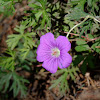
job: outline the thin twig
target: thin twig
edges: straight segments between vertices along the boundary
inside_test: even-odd
[[[39,64],[38,66],[37,64],[37,67],[41,67],[42,65],[43,64]]]
[[[82,36],[80,37],[85,38],[85,40],[81,39],[69,39],[69,41],[75,41],[79,40],[88,41],[86,42],[94,41],[98,39],[100,39],[100,36],[92,39],[90,39],[84,36]],[[72,33],[68,33],[75,36],[79,36],[79,34]],[[63,33],[67,33],[69,32],[65,32]]]

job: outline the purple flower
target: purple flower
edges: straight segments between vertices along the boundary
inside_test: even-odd
[[[40,45],[38,46],[37,53],[37,59],[39,62],[43,62],[42,66],[47,70],[51,72],[51,73],[55,73],[57,71],[58,67],[58,65],[61,69],[66,68],[70,65],[72,61],[72,57],[70,56],[68,52],[71,48],[71,44],[65,36],[60,36],[56,39],[54,39],[54,35],[53,34],[49,32],[49,33],[44,34],[46,35],[41,36],[40,41]]]

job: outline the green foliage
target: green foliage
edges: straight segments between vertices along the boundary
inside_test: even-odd
[[[77,67],[81,62],[80,68],[82,73],[85,74],[88,69],[92,69],[96,68],[95,63],[97,59],[94,55],[95,54],[96,55],[100,53],[100,38],[99,32],[100,28],[98,22],[100,22],[99,19],[100,12],[99,11],[99,0],[68,0],[67,4],[60,0],[52,2],[53,1],[41,0],[28,0],[28,5],[30,8],[29,10],[25,12],[27,16],[24,16],[19,26],[17,26],[14,28],[16,32],[15,34],[8,35],[7,41],[7,45],[9,49],[3,54],[0,55],[0,89],[3,93],[7,93],[9,91],[13,91],[14,98],[15,97],[20,93],[21,93],[21,97],[25,96],[27,93],[27,89],[24,84],[29,82],[28,81],[17,74],[16,69],[17,71],[19,67],[20,68],[26,71],[26,70],[31,71],[30,65],[31,67],[34,63],[37,64],[36,55],[37,45],[38,47],[39,41],[39,36],[41,36],[50,31],[54,33],[55,37],[57,37],[60,35],[64,35],[63,33],[68,33],[70,29],[74,28],[73,29],[70,33],[73,35],[69,35],[69,40],[72,39],[76,41],[75,47],[71,41],[73,48],[71,48],[76,50],[77,51],[72,54],[74,54],[72,66],[65,69],[61,69],[57,71],[58,72],[52,75],[58,77],[58,79],[53,80],[52,83],[53,83],[49,89],[55,88],[57,85],[62,94],[65,94],[65,92],[70,90],[69,82],[68,80],[70,79],[75,82],[76,80],[76,76],[78,76],[79,68]],[[2,14],[5,16],[11,15],[15,11],[14,6],[17,2],[22,1],[20,0],[1,0],[0,3],[0,14]],[[87,16],[88,15],[92,17],[87,18]],[[32,29],[29,32],[28,29]],[[35,73],[38,73],[37,69]],[[84,21],[85,17],[87,19]],[[82,55],[77,55],[80,53]],[[74,26],[77,25],[77,27]]]
[[[3,16],[6,17],[13,14],[14,11],[15,13],[15,9],[14,6],[17,1],[18,3],[18,0],[0,0],[0,14],[3,13]]]
[[[77,52],[80,52],[89,50],[89,46],[87,45],[78,45],[80,46],[76,46],[75,49]]]
[[[85,74],[87,70],[88,67],[91,68],[92,69],[96,68],[95,67],[94,63],[95,64],[93,61],[95,61],[94,56],[90,54],[86,56],[82,64],[81,69],[82,73]],[[88,65],[87,67],[87,63]]]
[[[82,18],[87,16],[88,14],[84,12],[84,6],[87,0],[73,0],[75,1],[71,0],[69,3],[70,6],[76,6],[74,7],[69,10],[71,13],[67,15],[71,20],[77,19],[78,20]]]
[[[10,83],[10,79],[12,78],[12,74],[10,73],[8,73],[0,71],[0,91],[6,92],[9,87]],[[3,86],[3,85],[5,85],[4,89]]]
[[[16,97],[19,93],[20,91],[21,93],[21,97],[25,97],[27,93],[27,91],[26,93],[27,89],[25,85],[23,84],[28,83],[30,83],[25,79],[24,79],[18,75],[14,72],[4,72],[0,71],[0,92],[1,90],[4,94],[6,91],[10,91],[13,90],[13,94],[15,94],[12,96]],[[13,81],[12,83],[11,85],[11,81]]]
[[[71,13],[66,16],[70,18],[68,19],[74,20],[78,20],[87,16],[88,14],[81,10],[82,9],[76,8],[74,10],[73,9]]]
[[[61,69],[59,70],[54,74],[51,76],[57,76],[61,75],[62,76],[58,77],[58,79],[52,81],[53,84],[49,87],[49,89],[56,88],[54,87],[58,86],[60,91],[62,95],[65,95],[65,92],[66,90],[69,91],[69,87],[68,80],[67,80],[70,76],[71,80],[73,80],[75,83],[76,79],[77,74],[78,76],[77,72],[79,72],[79,68],[77,67],[70,67],[72,68],[68,67],[67,69]]]
[[[6,41],[8,45],[9,49],[10,47],[12,51],[18,44],[20,40],[21,39],[25,39],[23,40],[24,46],[25,48],[29,48],[32,49],[34,45],[35,48],[36,47],[35,43],[33,41],[32,35],[33,36],[36,34],[33,32],[29,33],[25,33],[24,35],[24,30],[28,27],[24,25],[19,25],[21,26],[18,26],[14,29],[18,32],[20,33],[18,34],[13,34],[8,36],[8,40]]]
[[[19,50],[21,52],[21,56],[23,60],[25,59],[28,54],[30,50],[30,49],[25,48],[27,49],[23,48]]]
[[[72,58],[74,58],[73,65],[76,66],[82,61],[84,60],[84,56],[82,55],[76,55]]]
[[[64,17],[67,17],[65,20],[67,19],[72,20],[80,21],[81,19],[86,17],[87,15],[92,16],[99,16],[98,6],[99,0],[73,0],[75,1],[72,0],[70,2],[69,0],[68,6],[69,4],[72,8],[68,10],[67,11],[68,14]],[[77,34],[78,32],[80,34],[80,38],[85,32],[86,35],[89,31],[90,35],[92,31],[93,32],[97,31],[98,28],[99,30],[99,26],[96,21],[94,24],[94,21],[89,19],[90,20],[88,20],[82,24],[80,26],[77,30]],[[87,5],[86,9],[85,6],[85,5]],[[72,26],[71,27],[72,29]],[[75,31],[74,32],[75,34]]]
[[[64,23],[69,25],[69,26],[67,26],[63,26],[65,31],[68,32],[69,31],[69,27],[70,25],[71,28],[74,27],[75,24],[72,20],[71,22],[67,16],[64,18]],[[77,29],[74,29],[74,33],[78,32],[77,31]]]
[[[96,16],[96,13],[94,12],[98,12],[98,16],[100,14],[99,9],[99,5],[100,1],[98,0],[87,0],[88,6],[89,6],[88,9],[91,13],[92,15]]]
[[[100,39],[97,39],[96,41],[91,47],[93,50],[100,54]]]
[[[95,64],[96,60],[95,59],[96,57],[92,55],[94,54],[90,53],[89,54],[83,55],[78,55],[76,56],[74,62],[73,60],[73,65],[76,66],[81,63],[82,63],[80,68],[82,73],[85,74],[88,68],[89,69],[94,69],[95,68]]]
[[[18,44],[19,40],[23,37],[24,31],[24,29],[27,27],[24,25],[19,25],[21,26],[16,26],[15,30],[21,34],[13,34],[8,36],[8,40],[6,41],[9,48],[10,47],[12,51]]]
[[[33,32],[29,33],[27,33],[23,35],[24,41],[24,47],[32,49],[33,47],[37,47],[37,46],[33,40],[32,36],[34,36],[36,34]]]
[[[39,25],[39,30],[41,26],[41,28],[44,28],[44,26],[46,25],[46,29],[48,26],[51,27],[51,24],[50,24],[51,22],[50,22],[50,18],[47,10],[49,10],[46,8],[47,7],[47,0],[36,0],[34,1],[29,4],[30,7],[32,7],[34,10],[31,11],[31,17],[28,17],[28,20],[32,19],[33,20],[33,22],[35,22],[33,23],[33,26],[37,25],[37,24],[34,24],[34,23],[39,23],[38,25]],[[26,18],[27,19],[27,17]],[[32,18],[32,17],[34,17]],[[34,18],[34,19],[33,19]]]
[[[18,43],[22,36],[22,35],[13,34],[8,36],[8,40],[6,41],[8,45],[8,47],[10,47],[12,51],[15,47],[16,47]]]
[[[75,50],[78,52],[86,51],[90,49],[87,43],[83,40],[79,41],[81,40],[77,40],[76,43],[78,46],[75,47]]]
[[[71,9],[72,13],[69,15],[74,14],[76,12],[76,14],[74,16],[77,16],[78,18],[81,16],[81,13],[83,15],[82,17],[85,17],[84,14],[85,14],[84,10],[87,9],[87,12],[95,16],[96,16],[96,12],[99,12],[99,6],[98,6],[100,1],[99,0],[74,0],[75,1],[71,0],[68,5],[73,6],[73,8]],[[87,8],[84,8],[86,3],[87,4]],[[100,14],[100,13],[97,13],[97,14]],[[78,14],[79,16],[76,15]],[[79,11],[79,13],[77,11]],[[74,12],[74,11],[76,11]],[[76,18],[76,17],[75,18]]]
[[[14,97],[16,97],[21,90],[21,97],[25,96],[23,97],[25,97],[27,93],[26,91],[27,89],[24,85],[25,83],[29,83],[29,81],[25,79],[24,79],[16,74],[16,73],[11,74],[13,75],[13,83],[10,89],[10,91],[13,90]]]
[[[6,52],[9,56],[10,57],[5,56],[1,56],[0,59],[0,65],[1,69],[7,69],[13,71],[15,68],[15,60],[14,62],[15,58],[15,51],[11,51],[9,48]]]

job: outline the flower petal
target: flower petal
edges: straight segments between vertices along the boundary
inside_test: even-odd
[[[49,33],[44,34],[46,35],[41,36],[40,41],[40,45],[43,44],[47,47],[48,45],[49,49],[51,46],[51,48],[55,46],[56,42],[55,43],[54,35],[53,34],[49,32]]]
[[[68,53],[60,55],[59,60],[59,66],[61,69],[66,68],[71,64],[72,60],[72,58],[70,54]]]
[[[40,44],[37,49],[37,60],[40,62],[44,62],[42,61],[46,60],[51,57],[50,53],[51,55],[51,49],[50,48],[45,46],[44,44]]]
[[[47,70],[51,72],[52,73],[56,73],[56,72],[58,68],[58,59],[56,58],[51,58],[53,59],[49,59],[45,61],[44,61],[42,66]]]
[[[65,50],[67,53],[71,48],[71,44],[66,37],[62,36],[59,36],[56,40],[57,44],[57,48],[58,46],[60,50]]]
[[[50,58],[51,54],[51,49],[55,46],[56,42],[55,43],[54,35],[53,34],[49,32],[49,33],[44,34],[46,35],[41,36],[40,40],[40,44],[37,49],[37,60],[40,62],[42,62],[49,58]]]

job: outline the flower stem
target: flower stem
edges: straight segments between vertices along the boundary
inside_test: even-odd
[[[95,18],[96,17],[90,16],[88,17],[92,19],[93,19],[99,23],[100,23],[100,21]]]
[[[72,30],[83,23],[88,19],[90,18],[95,20],[96,21],[100,23],[100,21],[95,18],[95,17],[88,15],[87,15],[85,19],[81,22],[70,29],[66,37],[68,38],[69,35]]]

